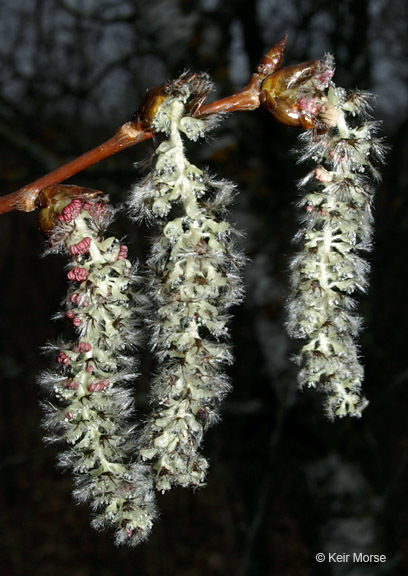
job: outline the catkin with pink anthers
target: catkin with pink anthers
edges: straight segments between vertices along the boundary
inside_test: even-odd
[[[60,464],[74,472],[76,485],[74,495],[80,501],[89,501],[95,512],[92,526],[115,528],[117,543],[135,545],[149,534],[156,514],[151,480],[148,469],[142,464],[132,461],[131,456],[135,451],[134,428],[129,422],[133,406],[132,393],[127,385],[135,379],[135,362],[127,353],[136,346],[139,339],[135,316],[140,308],[141,298],[137,290],[136,269],[127,258],[127,247],[113,237],[104,238],[104,234],[113,217],[113,211],[103,198],[90,202],[75,198],[63,208],[49,240],[49,252],[63,252],[70,258],[67,275],[70,285],[65,304],[65,312],[59,314],[73,323],[76,339],[47,347],[56,353],[56,367],[40,375],[40,382],[53,397],[46,407],[45,425],[50,432],[49,440],[63,440],[71,446],[60,455]]]

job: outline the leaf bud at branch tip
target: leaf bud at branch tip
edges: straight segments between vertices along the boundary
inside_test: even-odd
[[[261,60],[257,68],[257,72],[260,76],[264,77],[268,75],[272,74],[278,70],[282,62],[284,50],[285,50],[287,39],[287,34],[283,38],[276,43],[274,45]]]

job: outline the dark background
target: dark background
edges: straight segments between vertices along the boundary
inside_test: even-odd
[[[106,139],[133,114],[145,89],[179,75],[184,70],[207,71],[218,86],[214,98],[230,94],[244,85],[264,52],[287,32],[286,65],[333,53],[337,60],[336,84],[349,88],[369,89],[377,94],[376,117],[383,120],[383,131],[391,148],[376,199],[376,232],[369,294],[359,299],[365,326],[360,345],[366,372],[364,388],[370,403],[361,420],[343,419],[330,424],[323,414],[320,396],[312,391],[296,392],[296,367],[289,361],[296,348],[284,332],[288,264],[296,225],[296,178],[305,173],[292,152],[299,132],[277,125],[265,110],[231,115],[216,129],[213,141],[191,150],[194,159],[238,183],[240,190],[232,218],[245,233],[244,247],[251,260],[246,271],[246,303],[236,310],[232,332],[237,361],[230,371],[235,388],[224,405],[222,422],[209,431],[203,448],[211,463],[207,487],[195,493],[178,488],[158,498],[162,512],[149,541],[135,549],[115,548],[110,534],[94,532],[89,526],[89,508],[72,503],[72,479],[56,470],[56,448],[42,445],[40,395],[35,376],[49,364],[39,350],[47,341],[56,339],[63,326],[50,320],[66,290],[62,257],[40,258],[44,244],[34,214],[12,213],[0,217],[0,379],[0,572],[2,576],[176,575],[181,576],[272,576],[408,574],[408,521],[407,492],[408,432],[406,404],[408,400],[406,258],[408,223],[407,187],[408,131],[408,57],[407,34],[408,10],[405,0],[257,0],[118,0],[2,0],[0,7],[0,193],[10,192]],[[77,175],[71,182],[107,191],[116,205],[125,200],[131,184],[139,177],[132,164],[151,154],[152,144],[144,143]],[[145,258],[149,232],[121,217],[114,228],[119,235],[127,235],[132,258]],[[316,563],[316,552],[387,554],[386,564]],[[152,361],[147,351],[136,393],[143,413]]]

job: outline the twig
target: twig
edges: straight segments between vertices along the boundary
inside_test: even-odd
[[[25,212],[30,212],[34,210],[38,207],[36,201],[41,190],[46,187],[57,184],[65,180],[92,165],[120,151],[152,137],[152,133],[143,130],[136,124],[129,122],[122,126],[114,136],[96,147],[73,160],[18,190],[0,198],[0,214],[10,211],[17,210]]]
[[[88,167],[120,151],[153,137],[154,132],[143,127],[141,123],[132,121],[123,125],[114,136],[103,143],[73,160],[18,190],[0,198],[0,214],[15,210],[26,212],[30,212],[38,208],[38,196],[41,190],[46,187],[55,185],[67,179]],[[280,66],[286,42],[286,35],[274,45],[263,58],[251,78],[247,86],[239,92],[230,96],[211,103],[199,106],[194,112],[194,116],[202,116],[239,111],[249,111],[258,108],[260,104],[260,97],[261,85],[265,77],[275,72]]]

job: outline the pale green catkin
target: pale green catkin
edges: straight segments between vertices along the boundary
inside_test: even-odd
[[[361,394],[363,371],[356,342],[361,323],[354,311],[357,303],[349,296],[356,291],[366,291],[369,266],[360,253],[369,250],[372,233],[372,221],[373,183],[379,178],[374,162],[383,157],[383,147],[377,136],[378,124],[369,119],[370,95],[363,92],[348,92],[331,84],[326,97],[325,107],[331,118],[330,128],[321,135],[309,130],[301,135],[302,147],[301,161],[310,161],[316,165],[301,183],[300,187],[304,194],[300,204],[303,213],[302,227],[295,238],[300,248],[292,263],[292,289],[288,304],[289,317],[288,326],[290,334],[304,341],[298,359],[301,368],[299,376],[300,386],[314,387],[326,394],[326,408],[329,418],[348,415],[360,417],[368,402]]]
[[[140,452],[142,460],[150,463],[155,473],[155,485],[158,490],[165,491],[174,485],[189,486],[202,486],[208,465],[199,450],[205,430],[218,419],[218,406],[231,387],[223,370],[224,366],[232,361],[231,349],[222,341],[228,338],[228,308],[242,299],[240,274],[243,258],[234,247],[235,232],[225,218],[227,207],[233,197],[234,186],[225,181],[217,182],[187,160],[181,135],[193,141],[203,136],[207,128],[206,122],[188,115],[185,110],[189,99],[194,97],[197,83],[208,83],[206,76],[182,83],[178,82],[168,88],[168,96],[161,105],[154,119],[155,130],[166,134],[166,139],[156,148],[156,158],[152,171],[144,181],[133,190],[131,206],[137,217],[157,221],[161,229],[153,245],[148,265],[151,276],[150,293],[152,304],[152,344],[158,360],[157,372],[153,382],[151,398],[153,411],[143,433]]]

